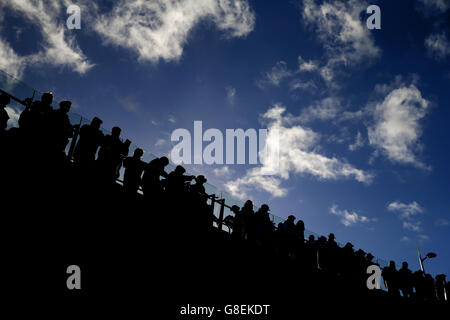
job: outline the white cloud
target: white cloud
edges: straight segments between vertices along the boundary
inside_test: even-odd
[[[436,33],[428,36],[425,40],[425,45],[428,51],[429,55],[439,60],[445,59],[448,56],[450,56],[450,42],[447,38],[447,37],[445,33],[436,34]]]
[[[120,105],[127,111],[130,112],[135,113],[139,112],[140,108],[140,104],[139,103],[134,96],[125,96],[121,97],[117,97],[117,100]]]
[[[99,16],[94,28],[102,37],[106,43],[130,49],[137,53],[140,61],[148,61],[156,63],[160,60],[168,61],[179,60],[182,55],[184,46],[187,44],[189,35],[195,26],[201,21],[207,20],[212,22],[228,37],[244,37],[254,29],[255,17],[246,0],[181,0],[177,1],[165,0],[144,1],[140,0],[121,0],[116,3],[110,13]]]
[[[400,212],[400,218],[403,219],[408,219],[424,212],[424,209],[415,201],[412,202],[408,204],[402,203],[398,201],[396,201],[388,204],[387,209],[390,211],[396,212]]]
[[[340,210],[337,205],[333,205],[330,209],[330,213],[334,215],[338,216],[341,218],[340,222],[346,226],[346,227],[354,225],[358,223],[366,223],[374,221],[376,221],[376,219],[369,218],[365,216],[363,216],[353,211],[344,210]]]
[[[236,89],[231,86],[226,86],[228,87],[225,87],[226,92],[228,101],[231,105],[234,105],[236,97]]]
[[[361,12],[365,11],[368,6],[367,2],[358,0],[334,1],[325,1],[319,4],[316,0],[303,0],[303,6],[302,15],[304,23],[315,31],[327,54],[328,60],[327,64],[318,70],[324,80],[329,82],[333,80],[338,69],[342,67],[347,67],[356,66],[369,63],[380,56],[381,51],[375,44],[372,35],[360,17]]]
[[[231,174],[232,172],[228,166],[221,166],[223,167],[213,169],[213,172],[216,176],[221,177],[227,176]]]
[[[419,239],[419,242],[427,241],[430,240],[429,236],[424,234],[420,234],[416,237]]]
[[[318,69],[318,64],[312,60],[306,61],[300,56],[298,58],[299,67],[299,71],[302,72],[309,72],[314,71]]]
[[[362,137],[361,132],[358,131],[357,135],[356,136],[355,141],[354,143],[349,145],[349,149],[350,151],[354,151],[364,146],[364,139]]]
[[[316,151],[320,139],[320,135],[310,129],[300,125],[292,124],[294,118],[290,115],[283,115],[285,108],[279,105],[273,105],[262,117],[267,123],[268,132],[267,139],[267,149],[272,150],[279,149],[279,155],[278,160],[262,155],[264,165],[248,170],[244,177],[234,181],[229,181],[225,185],[228,190],[232,195],[243,197],[247,195],[247,191],[253,187],[259,190],[264,190],[270,193],[275,197],[280,197],[287,194],[287,190],[281,187],[282,180],[288,180],[291,174],[307,174],[322,180],[335,180],[344,178],[352,178],[359,182],[368,183],[372,181],[373,176],[369,173],[359,169],[346,162],[333,157],[331,158],[321,154]],[[275,171],[277,173],[272,176],[263,175],[266,173]]]
[[[164,139],[161,138],[157,140],[155,144],[155,146],[159,147],[160,146],[164,146],[162,145],[166,144],[167,141]]]
[[[17,78],[21,78],[23,74],[24,70],[26,66],[26,59],[16,54],[16,52],[12,49],[8,43],[0,38],[0,68],[6,72]]]
[[[317,86],[316,85],[312,80],[304,81],[303,81],[299,79],[294,79],[290,84],[290,91],[301,90],[306,90],[313,91],[317,90]]]
[[[328,97],[318,101],[313,105],[303,109],[301,111],[299,119],[302,122],[309,122],[315,120],[330,120],[336,118],[341,108],[341,104],[339,99],[332,97]]]
[[[8,127],[17,127],[19,126],[18,122],[20,115],[21,111],[15,108],[14,108],[7,106],[5,109],[8,114],[10,118],[8,121]]]
[[[272,68],[269,72],[264,73],[263,79],[258,81],[257,85],[262,88],[266,86],[267,85],[279,86],[282,81],[286,78],[291,77],[294,73],[288,69],[287,66],[286,62],[282,61],[278,61]]]
[[[402,225],[404,229],[407,229],[415,232],[419,232],[422,230],[421,227],[421,221],[403,221]]]
[[[415,219],[417,215],[424,213],[424,209],[415,201],[408,204],[399,202],[400,201],[396,201],[388,204],[387,209],[392,212],[398,212],[400,220],[402,220],[402,224],[403,228],[416,232],[420,232],[422,230],[421,225],[421,221]]]
[[[416,157],[415,152],[420,148],[419,139],[422,133],[420,121],[427,113],[429,105],[428,101],[422,97],[421,93],[415,85],[401,87],[393,90],[381,101],[376,103],[373,112],[374,124],[368,127],[368,131],[369,143],[392,161],[405,164],[411,164],[423,168],[428,168]]]
[[[411,241],[409,237],[405,236],[403,236],[400,240],[401,242],[405,242],[406,243]]]
[[[168,121],[172,123],[176,123],[176,119],[173,115],[169,115],[168,120]]]
[[[8,9],[26,19],[36,26],[40,32],[43,40],[40,44],[43,49],[36,53],[25,56],[19,56],[4,40],[0,39],[0,66],[4,67],[5,62],[10,65],[4,68],[17,77],[21,77],[24,70],[27,66],[38,64],[47,64],[57,66],[67,67],[76,72],[83,74],[93,67],[79,47],[74,37],[68,34],[64,19],[58,19],[59,15],[65,13],[66,7],[62,5],[62,1],[53,0],[49,1],[37,0],[33,1],[17,0],[12,0],[0,3],[0,9]],[[0,10],[0,14],[4,14],[5,10]]]

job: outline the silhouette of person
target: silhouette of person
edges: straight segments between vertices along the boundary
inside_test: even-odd
[[[96,117],[94,117],[89,125],[87,124],[82,126],[79,133],[79,140],[76,146],[74,153],[74,158],[75,162],[83,166],[90,166],[94,163],[96,154],[99,147],[103,143],[104,136],[100,129],[101,123],[102,125],[102,120]]]
[[[50,114],[50,126],[51,134],[49,138],[52,140],[51,144],[54,151],[59,154],[64,153],[65,150],[68,143],[69,139],[73,137],[73,127],[70,122],[68,115],[72,104],[70,101],[60,101],[58,110],[53,110]]]
[[[119,175],[118,168],[120,167],[125,151],[128,155],[128,147],[122,142],[120,138],[121,130],[119,127],[113,127],[111,135],[106,135],[102,141],[98,154],[97,160],[100,167],[100,170],[103,174],[103,178],[106,183],[110,184],[114,184]]]
[[[434,281],[433,277],[429,274],[425,274],[424,281],[424,298],[429,301],[436,300],[436,293],[435,288]]]
[[[402,268],[398,270],[398,284],[403,296],[409,298],[413,297],[412,296],[413,290],[413,283],[412,274],[411,270],[408,269],[408,263],[406,262],[402,262]]]
[[[6,129],[7,127],[7,123],[10,117],[5,109],[8,104],[10,103],[10,98],[8,94],[2,93],[0,96],[0,135],[2,135]]]
[[[449,293],[446,294],[446,275],[444,274],[438,274],[440,275],[436,275],[435,279],[436,295],[438,300],[441,301],[445,301],[446,295],[448,296]]]
[[[251,200],[247,200],[244,204],[244,205],[241,209],[242,219],[243,217],[244,229],[244,234],[245,232],[244,238],[253,240],[254,239],[255,231],[255,214],[253,210],[253,203]]]
[[[385,285],[387,289],[389,294],[395,296],[399,296],[398,276],[398,272],[396,269],[395,262],[391,260],[388,267],[383,268],[382,273],[383,278],[385,282]]]
[[[161,196],[163,193],[163,189],[160,177],[168,178],[168,174],[166,173],[164,169],[169,163],[168,157],[162,157],[160,158],[156,158],[150,161],[146,167],[142,179],[142,186],[144,195],[147,200],[152,198],[159,201]]]
[[[237,205],[233,205],[230,210],[234,215],[233,224],[233,236],[238,239],[241,239],[243,235],[243,231],[244,223],[242,215],[240,209]]]
[[[195,178],[196,183],[190,186],[190,189],[193,194],[195,199],[202,202],[206,202],[207,198],[207,196],[204,185],[207,181],[207,179],[203,176],[205,175],[200,175]]]
[[[124,160],[123,164],[125,169],[124,176],[124,180],[123,184],[125,192],[130,195],[136,195],[136,194],[141,183],[141,177],[143,172],[147,165],[146,163],[141,160],[144,152],[141,148],[136,148],[132,157],[128,157]]]
[[[269,215],[270,208],[267,204],[263,204],[260,208],[255,214],[255,226],[258,238],[258,240],[261,240],[262,242],[267,244],[269,237],[270,233],[273,231],[274,227]]]
[[[425,280],[423,272],[421,270],[417,270],[419,271],[414,272],[412,276],[413,285],[415,289],[415,295],[414,295],[416,300],[423,300],[425,297]]]
[[[186,191],[186,187],[185,183],[188,182],[192,181],[196,177],[192,175],[187,176],[183,174],[186,172],[185,168],[180,165],[178,165],[175,169],[175,170],[169,173],[167,180],[167,192],[173,196],[176,195],[182,195]]]

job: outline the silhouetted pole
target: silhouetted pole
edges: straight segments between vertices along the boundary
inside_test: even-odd
[[[219,219],[218,222],[218,227],[219,231],[222,231],[223,221],[224,215],[225,199],[221,199],[217,201],[220,203]]]

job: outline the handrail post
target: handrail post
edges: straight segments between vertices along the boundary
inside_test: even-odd
[[[217,201],[220,203],[220,207],[218,223],[218,230],[221,231],[222,231],[224,215],[225,199],[221,199]]]
[[[75,127],[74,133],[72,138],[70,147],[68,152],[68,156],[67,156],[69,160],[71,160],[74,152],[75,147],[78,137],[82,121],[82,119],[80,119],[80,121],[79,125]]]

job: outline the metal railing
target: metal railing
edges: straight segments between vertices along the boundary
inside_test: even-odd
[[[4,92],[10,95],[12,99],[9,110],[12,114],[10,126],[17,126],[18,116],[26,104],[31,102],[27,98],[32,100],[39,100],[43,92],[41,92],[1,70],[0,71],[0,92]],[[231,210],[232,206],[236,205],[241,208],[244,202],[219,189],[213,185],[206,183],[204,184],[206,192],[209,196],[208,198],[209,204],[213,206],[213,212],[216,218],[214,224],[221,231],[225,226],[230,233],[232,226],[226,222],[228,216],[235,217]],[[68,144],[66,151],[70,159],[72,155],[77,141],[79,128],[85,124],[89,124],[91,120],[73,112],[68,113],[71,124],[77,126],[73,137]],[[276,215],[269,214],[271,220],[276,227],[280,223],[286,220]],[[141,160],[148,162],[158,157],[150,152],[145,152]],[[381,267],[388,266],[386,260],[375,257],[374,262],[378,263]],[[305,234],[306,239],[312,234],[317,240],[318,234],[306,229]],[[137,147],[135,144],[130,144],[129,154],[132,154]],[[123,175],[124,169],[122,168],[118,180],[120,183],[123,179]],[[63,101],[54,95],[53,105],[55,106],[58,101]],[[170,163],[167,167],[168,170],[172,170],[176,167]],[[103,134],[111,134],[108,130],[101,128]],[[341,243],[337,244],[342,247]]]

